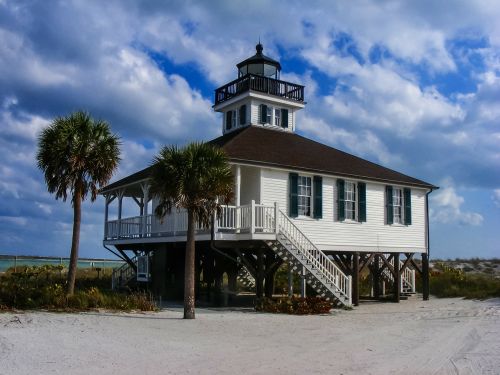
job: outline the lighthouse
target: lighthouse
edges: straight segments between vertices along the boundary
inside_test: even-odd
[[[236,65],[238,78],[220,87],[215,90],[214,110],[223,114],[222,119],[222,133],[226,134],[248,126],[257,126],[281,131],[294,132],[296,124],[296,112],[304,107],[304,86],[298,84],[280,80],[281,63],[263,54],[263,46],[260,42],[256,47],[256,53]]]

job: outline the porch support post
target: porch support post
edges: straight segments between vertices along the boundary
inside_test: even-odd
[[[394,287],[393,285],[394,291],[394,301],[396,302],[400,302],[401,286],[401,280],[400,259],[400,254],[395,252],[394,257]]]
[[[149,183],[145,183],[140,185],[143,193],[143,199],[142,220],[142,224],[141,233],[143,237],[145,237],[147,233],[147,220],[148,212],[149,192]]]
[[[422,274],[423,296],[423,300],[429,300],[430,289],[429,284],[429,259],[428,254],[422,253]]]
[[[106,239],[108,236],[108,225],[109,207],[110,198],[109,194],[106,194],[105,197],[105,210],[104,229],[104,238]]]
[[[236,174],[235,178],[236,178],[235,197],[235,204],[236,206],[240,206],[241,202],[241,169],[240,165],[236,165]]]
[[[256,288],[256,297],[258,298],[262,298],[264,294],[264,279],[265,275],[264,270],[264,252],[262,248],[257,249],[257,257]]]
[[[359,304],[359,252],[355,252],[353,253],[352,274],[352,302],[354,306],[358,306]]]
[[[122,225],[121,227],[122,211],[122,203],[124,192],[124,190],[119,190],[117,194],[118,196],[118,237],[121,237]]]
[[[255,209],[255,200],[253,200],[251,201],[250,220],[250,226],[251,224],[250,232],[252,236],[255,232],[256,220]]]
[[[288,296],[291,297],[293,296],[293,270],[292,265],[290,262],[288,265]]]
[[[375,260],[372,266],[371,271],[372,269],[373,290],[373,297],[377,298],[377,300],[380,296],[380,265],[380,255],[376,254],[378,255],[375,255]]]
[[[302,266],[301,274],[301,278],[300,282],[301,286],[301,296],[302,298],[306,298],[306,276],[306,270],[304,266]]]

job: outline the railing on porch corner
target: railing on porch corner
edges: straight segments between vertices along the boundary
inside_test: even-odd
[[[174,210],[161,220],[154,215],[139,216],[108,221],[106,227],[105,239],[131,239],[138,238],[184,236],[187,232],[187,211],[182,209],[180,210]],[[253,200],[251,204],[239,206],[222,205],[222,211],[220,216],[216,221],[216,231],[228,233],[275,233],[275,215],[276,209],[274,205],[270,205],[256,204]],[[197,223],[195,229],[196,233],[210,233],[210,228],[204,228]]]

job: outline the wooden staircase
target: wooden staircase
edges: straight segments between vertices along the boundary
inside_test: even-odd
[[[351,277],[344,274],[337,265],[324,254],[292,221],[286,214],[280,210],[277,211],[276,230],[276,240],[270,240],[266,241],[267,246],[285,261],[289,263],[292,269],[296,272],[301,272],[305,269],[305,277],[309,285],[321,296],[327,299],[338,303],[344,306],[352,306],[351,291]]]
[[[112,276],[112,290],[120,289],[126,286],[133,280],[136,278],[136,269],[129,264],[130,263],[126,263],[121,266],[117,268],[113,269]],[[137,268],[137,257],[131,259]]]
[[[255,288],[256,284],[255,278],[249,272],[244,265],[241,265],[241,267],[237,275],[237,280],[238,280],[240,284],[247,288]]]
[[[404,271],[402,272],[401,277],[401,294],[404,296],[408,296],[416,294],[415,274],[415,270],[410,268],[411,267],[406,267]],[[394,277],[392,273],[389,269],[385,268],[384,269],[381,274],[383,278],[386,281],[393,283],[394,281]],[[394,259],[390,259],[389,263],[394,267]],[[398,266],[402,267],[404,262],[400,261]],[[379,262],[379,267],[382,266],[382,261]]]

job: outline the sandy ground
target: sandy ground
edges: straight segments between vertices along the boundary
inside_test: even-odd
[[[456,299],[435,299],[425,302],[416,299],[397,303],[365,303],[352,311],[336,311],[326,316],[295,316],[264,314],[246,310],[198,309],[196,321],[183,321],[180,309],[170,308],[157,313],[139,314],[84,313],[78,314],[33,312],[20,314],[12,313],[0,314],[0,374],[121,374],[296,374],[500,374],[500,299],[481,302]]]

